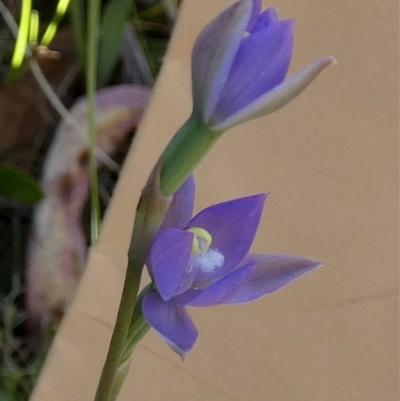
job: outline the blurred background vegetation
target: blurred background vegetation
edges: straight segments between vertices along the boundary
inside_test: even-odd
[[[90,0],[0,0],[0,401],[22,401],[28,399],[57,328],[56,324],[50,326],[40,341],[31,337],[26,324],[26,314],[24,304],[26,252],[34,206],[45,196],[38,182],[43,162],[62,114],[62,108],[68,109],[75,99],[85,94],[87,79],[87,68],[88,56],[92,50],[88,44],[88,23]],[[99,33],[97,72],[97,89],[114,84],[131,83],[152,87],[160,68],[180,5],[180,0],[99,0],[97,29]],[[106,209],[119,173],[103,167],[99,174],[101,214]],[[90,202],[82,221],[90,244]],[[124,146],[114,159],[119,165],[123,162],[128,146]],[[53,98],[45,93],[46,84],[53,92]]]

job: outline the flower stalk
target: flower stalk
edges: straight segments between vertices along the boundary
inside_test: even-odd
[[[132,311],[135,310],[142,272],[147,259],[150,245],[164,218],[172,200],[172,196],[207,153],[219,137],[219,132],[211,131],[195,117],[191,117],[175,135],[161,157],[142,192],[137,208],[131,242],[128,253],[128,265],[118,313],[106,360],[103,369],[96,394],[95,401],[112,401],[118,394],[114,387],[119,387],[119,372],[120,366],[125,365],[126,359],[130,357],[136,343],[145,335],[150,327],[140,322],[144,317],[136,311],[132,317]]]
[[[117,385],[116,380],[121,363],[121,357],[124,351],[131,321],[132,311],[135,306],[140,283],[141,274],[143,266],[132,264],[130,259],[128,263],[124,285],[117,317],[107,356],[101,375],[95,397],[95,401],[111,401],[115,400],[118,394],[115,389],[116,385],[119,389],[122,385]]]
[[[95,401],[112,401],[116,399],[129,368],[129,359],[136,344],[152,326],[182,358],[192,348],[197,338],[197,330],[185,308],[189,306],[206,306],[228,303],[248,302],[269,294],[310,271],[316,269],[320,264],[310,259],[290,255],[260,254],[248,253],[258,225],[266,195],[261,194],[211,206],[192,218],[194,195],[194,183],[189,176],[209,151],[224,131],[238,124],[270,113],[282,107],[307,87],[323,69],[335,60],[331,57],[325,57],[317,60],[290,78],[286,78],[293,50],[293,20],[280,20],[276,9],[271,8],[261,13],[261,0],[240,0],[230,6],[205,27],[196,41],[192,55],[192,77],[193,113],[175,135],[161,156],[143,191],[137,208],[131,242],[128,253],[128,266],[118,314],[106,362],[103,369]],[[137,296],[143,268],[146,263],[153,283]]]
[[[166,196],[170,196],[174,193],[206,155],[218,139],[224,132],[220,130],[213,130],[203,123],[197,114],[193,113],[183,126],[179,130],[168,145],[161,157],[162,166],[161,171],[161,191]]]
[[[128,262],[122,295],[114,329],[105,363],[102,372],[94,401],[115,401],[123,382],[120,378],[121,373],[120,369],[124,364],[127,368],[125,355],[127,349],[133,350],[135,339],[143,338],[139,335],[144,329],[141,325],[138,329],[138,335],[132,338],[128,337],[130,327],[136,329],[135,322],[140,319],[140,314],[135,310],[142,273],[151,241],[163,219],[169,204],[169,199],[162,196],[154,196],[161,191],[153,191],[154,185],[159,185],[159,168],[156,168],[143,191],[137,208],[132,237],[128,255]]]
[[[94,243],[97,239],[99,234],[101,218],[100,213],[100,206],[97,167],[96,148],[97,148],[95,132],[95,117],[96,101],[95,97],[97,76],[98,44],[100,13],[101,6],[99,0],[93,0],[88,3],[88,19],[87,23],[88,35],[88,50],[86,70],[86,90],[88,106],[88,127],[89,149],[90,188],[91,210],[91,242]]]

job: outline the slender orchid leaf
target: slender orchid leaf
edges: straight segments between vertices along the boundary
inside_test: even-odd
[[[72,29],[77,49],[78,54],[82,67],[84,67],[86,62],[86,56],[85,58],[86,48],[85,44],[86,42],[86,34],[84,14],[85,13],[84,4],[83,0],[72,0],[69,8],[71,24]]]
[[[122,38],[126,22],[128,20],[132,5],[132,0],[113,0],[108,3],[103,14],[101,25],[99,49],[98,70],[98,83],[100,87],[105,85],[109,80],[121,55],[120,48]]]

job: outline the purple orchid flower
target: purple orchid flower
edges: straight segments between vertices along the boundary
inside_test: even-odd
[[[143,313],[148,322],[182,358],[191,349],[197,340],[198,332],[187,311],[185,306],[208,306],[249,302],[267,295],[320,266],[318,262],[304,257],[276,254],[254,254],[248,253],[255,236],[267,195],[261,194],[235,199],[208,207],[191,219],[194,196],[194,181],[191,176],[175,194],[165,220],[154,240],[150,250],[148,269],[152,279],[154,288],[145,295],[142,306]]]
[[[293,20],[279,21],[277,9],[270,8],[261,13],[261,0],[240,0],[229,7],[220,14],[203,29],[195,43],[192,55],[192,87],[194,102],[194,112],[213,130],[225,130],[235,125],[270,113],[282,107],[307,87],[325,67],[336,60],[332,57],[324,57],[315,61],[285,81],[293,51]]]

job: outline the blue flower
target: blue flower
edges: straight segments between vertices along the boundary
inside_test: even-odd
[[[171,347],[183,357],[194,345],[198,336],[196,328],[187,311],[186,306],[208,306],[249,302],[273,292],[294,280],[320,266],[318,262],[304,257],[276,254],[254,254],[248,253],[254,239],[267,195],[261,194],[236,199],[210,206],[191,218],[194,195],[194,181],[191,176],[176,193],[164,222],[152,244],[148,262],[148,269],[154,285],[153,289],[145,295],[142,307],[143,313],[148,322],[166,341]]]
[[[325,67],[335,61],[333,57],[323,57],[315,61],[286,80],[293,49],[293,20],[280,21],[275,8],[270,8],[261,13],[261,0],[240,0],[225,10],[203,29],[195,43],[192,55],[192,88],[194,103],[194,111],[211,129],[224,131],[233,126],[258,117],[266,115],[282,107],[307,87]]]

